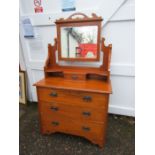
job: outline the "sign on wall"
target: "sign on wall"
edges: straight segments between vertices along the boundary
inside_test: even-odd
[[[75,5],[75,0],[62,0],[62,10],[63,12],[66,11],[64,12],[69,11],[75,11],[76,10]]]
[[[35,13],[42,13],[43,11],[43,7],[41,5],[41,0],[34,0],[35,9],[34,7]]]
[[[22,25],[24,33],[24,37],[27,38],[33,38],[34,36],[34,30],[32,25],[31,22],[30,18],[26,18],[22,20]]]

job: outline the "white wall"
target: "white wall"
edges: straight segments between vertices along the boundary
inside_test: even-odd
[[[121,114],[125,115],[134,116],[134,60],[134,23],[134,0],[119,0],[115,1],[111,0],[91,0],[91,4],[89,0],[81,1],[83,0],[78,0],[76,4],[77,11],[85,12],[88,16],[93,12],[97,13],[97,15],[101,15],[104,19],[103,24],[102,34],[106,39],[106,44],[112,43],[113,48],[112,51],[111,74],[112,85],[113,89],[113,93],[110,98],[109,113]],[[20,33],[21,45],[23,50],[20,50],[22,53],[28,75],[29,83],[29,100],[33,101],[37,101],[35,87],[32,86],[34,83],[44,77],[43,70],[44,63],[47,55],[47,43],[53,43],[54,39],[56,36],[56,29],[54,23],[55,19],[62,17],[66,17],[74,12],[61,13],[61,0],[41,1],[43,2],[44,12],[43,14],[34,14],[34,8],[32,0],[20,0],[20,11],[21,19],[25,17],[30,17],[33,23],[34,29],[37,35],[36,39],[24,39],[23,34],[21,23],[20,26]],[[101,64],[99,63],[95,64],[91,62],[91,65],[95,66]],[[78,63],[71,63],[72,65],[76,65]],[[85,63],[84,65],[89,65],[89,63]]]

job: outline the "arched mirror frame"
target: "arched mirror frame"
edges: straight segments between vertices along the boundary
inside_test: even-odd
[[[99,61],[100,57],[100,49],[101,33],[101,26],[102,18],[97,16],[97,15],[93,13],[92,16],[93,17],[88,17],[88,16],[82,13],[75,13],[68,17],[67,19],[61,18],[54,23],[56,23],[57,31],[57,38],[58,54],[58,58],[61,62],[61,60],[66,61]],[[98,30],[97,31],[97,53],[95,58],[68,58],[62,57],[62,52],[61,35],[61,28],[66,27],[80,27],[83,26],[97,26]],[[82,18],[80,17],[79,16],[79,15],[83,17]],[[75,17],[77,18],[72,18]],[[79,17],[76,17],[77,16]]]

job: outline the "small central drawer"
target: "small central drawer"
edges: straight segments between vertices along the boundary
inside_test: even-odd
[[[77,91],[67,90],[53,89],[47,88],[43,88],[39,87],[38,90],[38,97],[39,101],[52,102],[62,103],[64,104],[77,106],[92,107],[98,107],[103,108],[101,107],[106,107],[108,102],[108,95],[99,93],[92,93]]]
[[[72,80],[85,80],[86,79],[86,75],[85,74],[71,73],[64,73],[64,78]]]
[[[100,108],[90,108],[75,106],[67,105],[60,103],[50,102],[52,103],[45,102],[41,102],[40,105],[40,110],[43,118],[44,117],[53,117],[55,115],[62,117],[77,119],[90,121],[97,122],[104,122],[106,117],[107,112],[106,109]]]

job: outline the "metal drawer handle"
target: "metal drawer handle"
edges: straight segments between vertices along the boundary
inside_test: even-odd
[[[79,79],[78,78],[78,76],[76,75],[72,75],[72,79],[75,80]]]
[[[58,96],[56,92],[51,92],[53,93],[48,94],[53,97],[57,97]]]
[[[85,116],[90,116],[91,114],[91,112],[83,112],[82,114]]]
[[[51,107],[50,109],[53,111],[58,111],[60,109],[57,107]]]
[[[90,96],[84,96],[83,99],[85,101],[91,101],[92,99],[92,97]]]
[[[90,128],[88,127],[83,126],[82,129],[85,131],[90,131]]]
[[[59,124],[59,122],[55,121],[53,121],[52,124],[54,126],[58,126]]]

